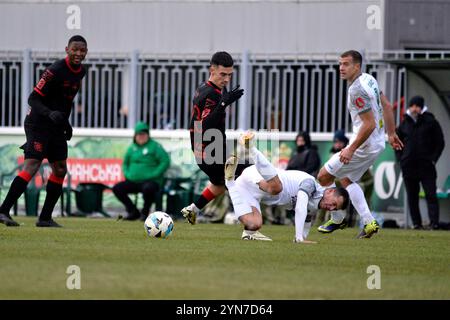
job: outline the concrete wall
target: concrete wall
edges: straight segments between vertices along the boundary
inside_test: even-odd
[[[100,52],[129,52],[136,49],[142,52],[159,53],[208,53],[218,50],[226,50],[232,52],[242,52],[246,50],[256,53],[294,53],[339,52],[352,48],[370,51],[382,51],[383,39],[382,29],[369,29],[367,25],[371,15],[367,13],[368,7],[375,5],[380,9],[381,20],[384,0],[342,1],[335,0],[321,1],[200,1],[57,1],[53,0],[43,1],[0,1],[0,50],[9,50],[29,48],[33,49],[63,51],[69,36],[79,33],[86,37],[91,51]],[[67,20],[72,21],[66,10],[72,3],[80,6],[81,30],[69,30],[66,25]]]
[[[450,1],[446,0],[390,0],[386,2],[385,17],[386,21],[385,42],[385,49],[450,49]]]

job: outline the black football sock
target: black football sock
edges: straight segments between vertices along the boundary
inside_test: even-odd
[[[202,209],[212,200],[216,197],[208,188],[205,188],[202,193],[201,195],[194,203],[197,208],[201,210]]]
[[[5,199],[3,203],[0,207],[0,213],[10,216],[9,214],[10,210],[22,194],[26,189],[29,181],[31,180],[32,176],[25,171],[21,171],[15,178],[12,183]]]
[[[51,220],[53,210],[58,200],[62,193],[62,183],[64,179],[51,175],[47,183],[46,192],[46,196],[42,210],[38,220],[43,221],[47,221]]]

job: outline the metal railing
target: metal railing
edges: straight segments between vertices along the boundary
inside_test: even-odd
[[[89,54],[86,61],[87,71],[79,93],[75,98],[71,121],[74,127],[91,128],[132,128],[137,121],[147,121],[153,129],[187,129],[190,121],[193,95],[197,86],[208,78],[209,55],[155,56],[133,52],[121,54]],[[231,88],[240,83],[246,94],[234,105],[229,107],[226,123],[227,129],[277,129],[284,132],[297,132],[301,130],[331,133],[340,128],[351,131],[349,115],[346,109],[346,82],[340,79],[337,60],[328,55],[320,58],[296,56],[292,57],[254,55],[246,53],[234,56],[236,63]],[[24,51],[20,52],[0,52],[0,126],[21,126],[26,113],[28,96],[45,68],[56,60],[65,57],[60,53]],[[380,86],[392,103],[406,96],[406,68],[374,59],[366,62],[364,69],[378,79]],[[401,109],[397,108],[397,122]]]

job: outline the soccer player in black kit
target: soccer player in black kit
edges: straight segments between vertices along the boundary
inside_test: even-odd
[[[46,69],[29,97],[28,102],[30,107],[24,122],[26,138],[26,143],[21,147],[24,151],[25,159],[23,169],[15,178],[3,203],[0,207],[0,222],[8,226],[20,226],[17,222],[12,219],[9,213],[12,206],[26,189],[28,183],[39,169],[43,159],[47,158],[53,171],[47,181],[45,202],[36,224],[37,227],[62,227],[51,218],[54,207],[62,192],[62,186],[67,170],[66,161],[68,153],[67,141],[72,138],[72,128],[68,120],[73,106],[73,99],[79,90],[82,79],[86,73],[85,68],[81,64],[87,53],[87,42],[81,35],[71,37],[65,50],[67,54],[66,58],[57,61]]]
[[[210,75],[209,80],[203,83],[197,88],[193,101],[193,107],[190,128],[191,146],[197,163],[200,169],[208,175],[210,182],[201,195],[195,202],[180,211],[190,224],[195,224],[197,213],[207,205],[211,200],[225,192],[224,168],[226,159],[226,144],[225,127],[226,107],[238,100],[243,94],[244,89],[239,89],[239,85],[229,93],[226,88],[230,81],[232,76],[234,63],[231,55],[226,52],[216,52],[211,58],[209,71]],[[212,143],[220,144],[219,148],[210,148]],[[218,131],[222,142],[216,140]],[[216,137],[216,139],[209,139],[209,135]],[[211,149],[215,149],[211,153]]]

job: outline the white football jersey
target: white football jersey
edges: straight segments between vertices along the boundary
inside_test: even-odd
[[[273,196],[266,193],[262,193],[261,202],[268,205],[284,206],[289,210],[294,209],[297,201],[297,194],[301,189],[307,194],[309,199],[308,204],[308,211],[313,211],[318,210],[319,203],[322,198],[325,189],[317,183],[314,177],[304,172],[296,170],[285,170],[277,169],[277,172],[283,187],[282,191],[280,194]]]
[[[376,126],[374,130],[367,140],[361,145],[359,149],[363,149],[369,151],[375,151],[385,147],[385,134],[383,114],[383,110],[380,97],[380,91],[376,79],[368,73],[362,73],[350,86],[348,90],[347,103],[347,107],[350,113],[353,125],[353,135],[350,144],[352,143],[359,131],[362,125],[362,121],[359,115],[370,110],[373,112],[376,124]]]

